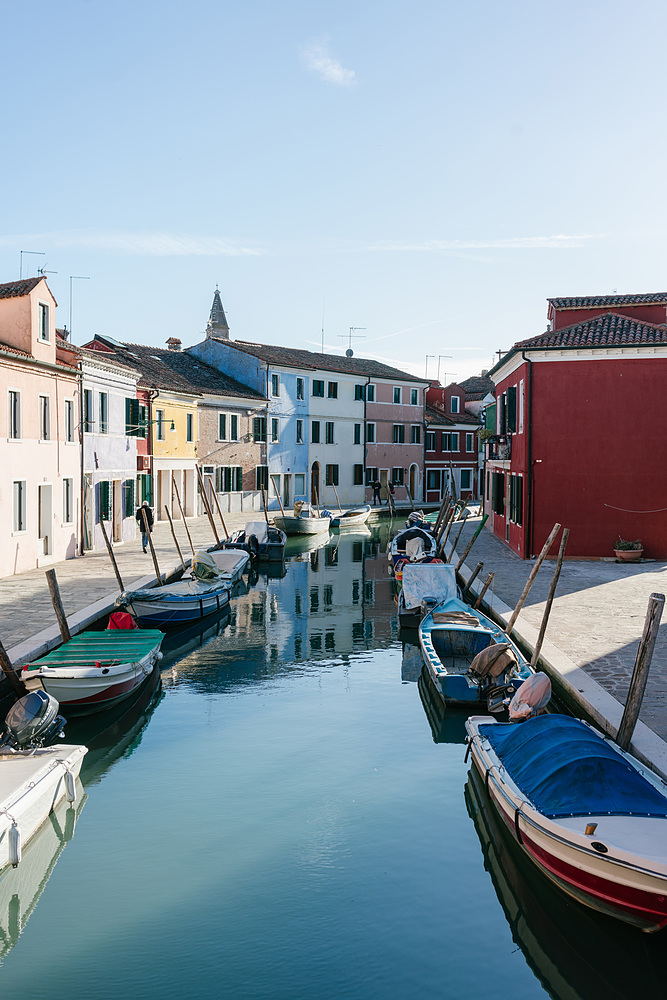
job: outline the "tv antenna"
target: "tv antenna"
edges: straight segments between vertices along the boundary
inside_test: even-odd
[[[425,355],[425,378],[429,377],[428,376],[428,362],[429,358],[434,358],[437,356],[433,355],[427,355],[429,354]]]
[[[451,359],[452,356],[440,355],[438,355],[437,380],[440,381],[440,361],[444,358]],[[445,376],[446,378],[446,374],[445,372]]]
[[[340,339],[344,339],[346,336],[348,340],[348,348],[346,351],[346,357],[353,357],[352,344],[352,339],[366,339],[362,336],[357,336],[355,331],[362,330],[366,330],[366,328],[356,327],[350,326],[348,335],[338,335]]]
[[[45,256],[47,252],[27,251],[20,251],[20,280],[22,280],[22,263],[24,255],[40,255]]]

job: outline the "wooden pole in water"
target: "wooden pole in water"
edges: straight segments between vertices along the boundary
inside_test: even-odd
[[[168,507],[165,503],[165,511],[167,515],[169,522],[172,534],[177,550],[182,566],[184,573],[186,569],[185,563],[175,531],[172,517]]]
[[[509,636],[511,632],[531,588],[538,571],[552,544],[557,534],[561,527],[560,523],[556,523],[545,543],[537,559],[528,579],[523,591],[506,627],[505,632]]]
[[[172,488],[175,493],[182,520],[184,525],[193,556],[195,555],[195,551],[194,547],[187,524],[178,489],[175,481],[172,477]]]
[[[318,491],[317,486],[315,484],[314,493],[318,519],[320,516],[319,502]]]
[[[484,515],[481,521],[469,542],[456,567],[456,572],[458,572],[465,561],[475,541],[478,537],[489,515]]]
[[[625,707],[616,740],[621,749],[628,750],[640,711],[652,657],[658,634],[660,622],[665,602],[665,594],[651,593],[649,600],[642,637],[638,650]]]
[[[206,493],[205,486],[199,465],[196,469],[203,502],[213,533],[216,543],[217,548],[220,548],[220,541],[215,524],[211,508]]]
[[[410,503],[411,511],[415,511],[415,508],[412,496],[408,485],[406,484],[405,486],[407,495]]]
[[[0,642],[0,667],[7,678],[9,684],[17,698],[20,698],[26,694],[27,690],[19,675],[14,669],[2,642]]]
[[[276,483],[276,477],[272,474],[271,478],[279,505],[280,510],[283,517],[285,516],[283,505],[281,500],[279,488],[277,488]],[[268,522],[268,515],[267,517],[267,524]]]
[[[162,586],[163,584],[155,550],[152,539],[152,535],[149,526],[147,514],[147,508],[142,506],[141,509],[144,525],[144,529],[148,539],[148,542],[155,570],[157,581],[159,586]]]
[[[107,534],[103,520],[100,518],[99,522],[108,552],[115,574],[119,587],[122,592],[125,589],[123,583],[117,564],[110,541]]]
[[[268,512],[267,508],[268,504],[266,492],[263,485],[260,488],[261,491],[262,505],[266,523],[269,524]],[[275,483],[274,488],[275,490]]]
[[[57,619],[63,643],[68,643],[71,639],[71,635],[67,621],[54,569],[50,569],[46,571],[46,577],[54,609]]]
[[[472,584],[476,578],[483,568],[484,565],[483,562],[479,562],[473,571],[469,578],[467,583],[462,592],[462,598],[465,599],[467,593],[469,593]]]
[[[447,562],[450,562],[453,555],[456,550],[457,545],[465,525],[465,518],[461,523],[461,525],[455,539],[452,543],[452,545],[449,558],[445,558]],[[444,546],[443,549],[444,552]]]
[[[433,530],[434,535],[437,535],[439,529],[442,530],[441,525],[448,515],[449,499],[449,494],[447,490],[442,499],[441,503]]]
[[[556,588],[561,570],[570,529],[566,528],[563,530],[557,563],[551,584],[547,600],[537,641],[531,659],[531,665],[536,666],[538,662],[554,597]]]
[[[342,515],[342,509],[335,484],[333,482],[332,484],[333,488],[339,508],[339,511]]]
[[[488,576],[480,593],[473,607],[474,610],[477,610],[480,606],[484,596],[488,588],[492,582],[495,574],[492,571]]]
[[[453,464],[450,460],[449,464],[451,475],[451,489],[453,500],[456,501],[458,500],[455,482]]]
[[[442,534],[442,540],[438,540],[438,556],[442,558],[445,551],[445,546],[455,518],[455,511],[450,511],[447,522]]]
[[[223,530],[224,531],[226,540],[229,540],[229,536],[219,502],[217,498],[217,493],[213,489],[211,483],[211,494],[213,497],[220,519]]]

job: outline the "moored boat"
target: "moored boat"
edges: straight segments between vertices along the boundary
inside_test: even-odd
[[[116,600],[116,607],[127,608],[137,623],[145,628],[169,628],[193,623],[221,610],[230,602],[230,584],[221,574],[211,552],[197,552],[192,561],[192,574],[190,578],[161,586],[122,592]]]
[[[287,536],[300,534],[309,535],[321,534],[329,531],[331,520],[330,516],[320,516],[308,505],[299,506],[295,504],[295,511],[294,515],[283,514],[274,518],[275,525],[283,531]]]
[[[346,528],[358,527],[367,521],[372,509],[370,505],[367,504],[362,506],[340,511],[338,514],[333,513],[331,516],[331,528],[340,530]]]
[[[395,567],[400,560],[407,560],[411,562],[421,562],[435,558],[437,554],[437,544],[435,538],[430,532],[419,526],[413,526],[397,533],[392,540],[390,545],[389,558]]]
[[[240,579],[250,560],[249,552],[238,549],[226,550],[228,549],[211,549],[207,553],[212,559],[217,569],[217,576],[225,583],[231,587]]]
[[[647,931],[655,931],[667,925],[667,785],[587,723],[561,715],[540,715],[519,724],[500,723],[489,717],[471,717],[466,724],[473,763],[483,779],[494,808],[525,853],[550,880],[581,903]]]
[[[101,632],[82,632],[45,656],[23,668],[22,679],[29,689],[41,688],[57,699],[68,714],[98,711],[105,709],[128,697],[151,675],[158,662],[163,633],[159,631],[114,629]]]
[[[406,562],[402,571],[402,586],[398,596],[398,610],[399,624],[401,628],[418,628],[420,621],[428,611],[458,594],[455,567],[441,562],[413,563]]]
[[[419,636],[423,658],[435,688],[445,703],[461,704],[470,706],[486,702],[490,711],[501,711],[506,707],[514,694],[525,680],[534,675],[532,669],[517,648],[499,627],[479,611],[473,609],[455,596],[440,604],[424,616],[419,625]]]
[[[240,529],[232,534],[229,540],[222,544],[225,549],[242,549],[248,552],[252,559],[256,558],[260,561],[272,561],[279,562],[284,559],[286,539],[286,535],[284,531],[272,524],[268,524],[264,521],[251,521],[246,524],[244,529]]]

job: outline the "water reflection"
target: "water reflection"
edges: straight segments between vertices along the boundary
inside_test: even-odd
[[[453,706],[445,706],[441,698],[435,690],[429,674],[422,661],[421,670],[418,681],[418,688],[423,708],[431,729],[432,736],[434,743],[456,743],[464,745],[466,741],[465,723],[469,714],[466,709]]]
[[[640,997],[644,1000],[663,1000],[667,995],[667,983],[664,973],[664,938],[660,935],[645,935],[612,918],[597,914],[573,901],[538,872],[504,828],[484,789],[482,780],[475,768],[471,768],[465,790],[466,804],[480,840],[485,864],[510,927],[514,941],[519,945],[529,965],[550,996],[557,1000],[625,1000],[631,997]]]
[[[387,561],[388,525],[337,534],[288,539],[284,567],[260,566],[247,592],[234,595],[228,616],[167,638],[163,646],[163,683],[191,683],[200,690],[220,691],[292,670],[308,669],[307,665],[392,643],[398,635],[396,611]]]

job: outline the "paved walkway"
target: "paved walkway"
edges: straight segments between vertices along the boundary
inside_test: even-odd
[[[622,704],[626,701],[629,683],[644,625],[649,597],[652,592],[667,594],[667,562],[649,562],[634,564],[600,561],[566,560],[559,580],[546,634],[548,639]],[[472,571],[480,560],[485,564],[478,578],[484,580],[491,571],[495,573],[493,588],[496,595],[512,608],[516,606],[534,564],[534,560],[522,560],[484,527],[466,560],[467,565]],[[667,611],[659,630],[640,719],[663,739],[667,740]],[[543,562],[517,623],[524,621],[539,630],[555,566],[555,559]],[[472,517],[464,527],[457,549],[462,554],[480,519]]]

